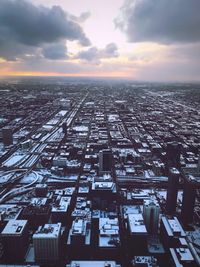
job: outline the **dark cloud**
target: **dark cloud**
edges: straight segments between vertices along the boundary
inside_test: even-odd
[[[60,43],[52,44],[46,46],[42,49],[42,53],[45,58],[55,60],[67,59],[67,48],[65,42]]]
[[[121,9],[120,14],[115,21],[116,26],[126,33],[130,42],[138,42],[149,41],[167,44],[179,42],[183,43],[192,42],[196,42],[200,41],[200,17],[199,13],[200,7],[200,0],[172,0],[174,1],[166,0],[126,0],[122,8]]]
[[[100,62],[100,59],[105,58],[109,58],[118,57],[118,48],[116,44],[115,43],[111,43],[107,45],[106,46],[104,49],[99,49],[95,47],[92,47],[87,50],[83,51],[82,51],[76,55],[76,58],[81,59],[87,61],[93,62],[97,64],[101,63]]]
[[[62,40],[75,40],[79,41],[81,45],[86,46],[90,45],[90,41],[86,36],[79,24],[71,19],[69,15],[59,6],[54,6],[51,8],[40,6],[36,6],[24,0],[0,0],[0,56],[6,59],[15,58],[22,55],[25,52],[37,47],[41,47],[45,44],[58,43]]]

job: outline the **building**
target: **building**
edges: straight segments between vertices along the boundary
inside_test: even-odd
[[[93,266],[98,267],[120,267],[122,266],[118,264],[114,261],[73,261],[69,264],[65,266],[68,267],[95,267]]]
[[[169,142],[167,143],[166,154],[167,168],[174,167],[179,169],[180,165],[180,159],[181,149],[181,145],[179,143],[175,142]]]
[[[114,258],[116,259],[120,257],[120,252],[121,242],[120,242],[119,225],[118,218],[113,216],[113,218],[104,217],[100,217],[99,220],[99,228],[98,245],[99,257],[105,257],[109,259]]]
[[[3,230],[0,235],[2,239],[4,250],[6,260],[17,262],[18,261],[23,261],[26,252],[28,247],[28,224],[27,220],[20,220],[10,219]]]
[[[161,219],[160,230],[161,237],[165,248],[174,248],[179,247],[179,242],[180,244],[179,238],[185,238],[186,236],[186,234],[177,218],[178,217],[173,217],[169,218],[165,216],[164,215]]]
[[[73,258],[80,259],[87,259],[90,257],[91,249],[91,221],[85,218],[78,218],[78,217],[73,221],[72,226],[69,232],[67,243],[67,252],[69,259],[75,259]]]
[[[93,209],[112,209],[112,207],[116,200],[117,196],[117,192],[116,185],[113,181],[111,177],[109,176],[104,175],[103,177],[95,177],[93,180],[92,185],[90,189],[90,193],[92,201],[92,205]]]
[[[2,130],[3,145],[4,144],[6,146],[12,145],[13,143],[13,133],[11,128],[9,127],[4,127]]]
[[[105,149],[99,152],[99,173],[101,174],[106,173],[110,173],[112,170],[113,159],[112,152],[110,149]]]
[[[30,228],[35,230],[41,225],[45,224],[48,220],[50,216],[50,213],[51,209],[49,204],[39,205],[34,205],[32,202],[32,204],[25,207],[20,215],[20,218],[23,219],[27,220],[29,223]]]
[[[135,267],[158,267],[157,263],[157,259],[155,257],[151,256],[135,256],[131,263],[132,265],[130,266]]]
[[[35,189],[35,193],[36,197],[46,197],[46,196],[48,192],[48,188],[47,184],[36,184]]]
[[[130,249],[131,249],[130,253],[135,255],[136,254],[142,253],[142,254],[146,252],[147,248],[147,238],[148,234],[144,221],[143,216],[140,212],[139,214],[128,214],[127,218],[128,222],[129,239]]]
[[[73,245],[82,245],[86,244],[86,239],[88,230],[90,229],[89,224],[89,222],[83,219],[78,219],[78,218],[73,221],[73,222],[70,234],[70,243]],[[89,242],[90,244],[90,239]]]
[[[65,121],[62,125],[62,129],[64,134],[66,135],[67,134],[68,126],[67,128],[67,123]]]
[[[52,223],[56,223],[61,222],[64,226],[67,222],[67,217],[69,213],[70,204],[71,200],[71,197],[62,197],[58,196],[58,203],[55,203],[52,208],[51,213],[51,217]]]
[[[150,199],[148,200],[144,200],[143,209],[143,214],[144,220],[147,230],[149,234],[157,234],[158,230],[159,220],[160,211],[160,207],[158,201],[154,199]]]
[[[35,257],[35,261],[40,262],[46,262],[55,261],[59,260],[60,256],[61,230],[61,223],[56,223],[58,224],[45,224],[44,226],[40,226],[33,236],[33,242]]]
[[[194,267],[196,266],[194,258],[189,248],[181,247],[179,248],[170,248],[170,253],[172,262],[172,266],[177,267]]]
[[[178,188],[179,182],[180,173],[179,172],[176,168],[172,167],[174,168],[169,168],[169,174],[168,181],[167,194],[166,209],[166,213],[169,215],[174,215],[176,211],[177,199]]]
[[[193,222],[193,217],[195,204],[196,194],[196,189],[199,188],[200,188],[200,177],[195,177],[191,175],[186,175],[184,178],[184,185],[183,196],[181,213],[181,217],[184,224],[186,225]]]

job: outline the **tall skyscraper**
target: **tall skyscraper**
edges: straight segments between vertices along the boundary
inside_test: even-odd
[[[147,230],[149,234],[156,234],[158,231],[159,217],[160,211],[160,207],[157,201],[158,200],[152,199],[146,199],[148,200],[144,200],[143,209],[143,214],[144,220]]]
[[[200,188],[200,178],[192,176],[193,175],[189,175],[184,177],[184,185],[183,196],[181,213],[181,217],[184,224],[186,225],[193,222],[193,217],[195,204],[196,194],[196,189],[199,188]]]
[[[180,174],[178,170],[175,168],[169,168],[168,183],[167,194],[166,209],[166,213],[169,215],[174,215],[176,211],[177,197],[179,181]]]
[[[167,143],[166,154],[166,161],[167,169],[171,167],[175,167],[175,168],[179,169],[180,165],[180,160],[181,148],[181,144],[180,144],[176,142],[169,142]]]
[[[13,136],[12,129],[9,127],[4,127],[2,130],[3,145],[4,144],[6,146],[12,145],[13,143]]]
[[[100,174],[106,173],[110,173],[112,170],[113,159],[112,152],[110,149],[106,149],[99,152],[99,170]]]

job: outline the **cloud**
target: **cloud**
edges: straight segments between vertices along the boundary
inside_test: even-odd
[[[82,51],[75,56],[75,58],[76,58],[87,61],[92,62],[98,64],[100,63],[100,59],[107,58],[119,57],[118,56],[118,48],[116,44],[114,43],[110,43],[103,49],[99,49],[96,47],[92,47],[87,50]]]
[[[42,53],[44,57],[48,59],[55,60],[67,59],[67,48],[65,42],[59,42],[61,43],[51,44],[46,46],[42,49]]]
[[[91,15],[92,14],[88,11],[81,13],[79,17],[78,15],[78,17],[73,15],[69,15],[72,20],[79,23],[84,23]]]
[[[90,41],[86,36],[79,24],[71,19],[69,15],[59,6],[53,6],[51,9],[43,6],[36,6],[24,0],[1,0],[0,7],[0,57],[7,59],[14,59],[21,56],[27,52],[38,47],[42,47],[45,44],[57,44],[64,40],[77,40],[81,45],[86,46],[90,45]]]
[[[199,14],[200,6],[200,0],[175,0],[171,1],[167,0],[126,0],[120,11],[119,16],[115,20],[115,25],[127,34],[129,42],[145,42],[145,41],[161,43],[165,44],[176,43],[185,43],[196,42],[200,41],[200,18]]]

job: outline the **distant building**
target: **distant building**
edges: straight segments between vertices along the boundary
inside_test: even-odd
[[[62,125],[62,129],[64,134],[66,135],[67,133],[67,123],[65,121]]]
[[[150,199],[144,201],[143,210],[143,214],[144,220],[147,230],[149,234],[157,234],[158,230],[159,221],[160,207],[157,201],[158,200]]]
[[[36,184],[35,189],[35,193],[37,197],[46,197],[48,191],[48,187],[47,184]]]
[[[21,148],[24,150],[29,150],[31,148],[32,144],[32,140],[28,139],[30,140],[27,140],[21,143]]]
[[[10,219],[7,224],[1,233],[1,238],[2,238],[5,255],[6,259],[12,261],[14,261],[13,260],[17,262],[19,261],[23,261],[26,251],[28,247],[28,224],[27,220],[20,220]]]
[[[99,152],[99,173],[101,174],[106,173],[110,173],[112,170],[113,158],[112,151],[110,149],[106,149]]]
[[[180,159],[181,149],[181,145],[179,143],[175,142],[169,142],[167,143],[166,156],[167,164],[167,168],[173,167],[178,168],[180,167]]]
[[[2,130],[3,145],[4,144],[6,146],[12,145],[13,143],[13,133],[11,128],[9,127],[4,127]]]
[[[35,257],[35,261],[42,262],[46,262],[55,261],[59,260],[60,256],[61,228],[61,223],[57,223],[59,224],[45,224],[44,226],[40,226],[36,232],[33,236],[33,241]]]

